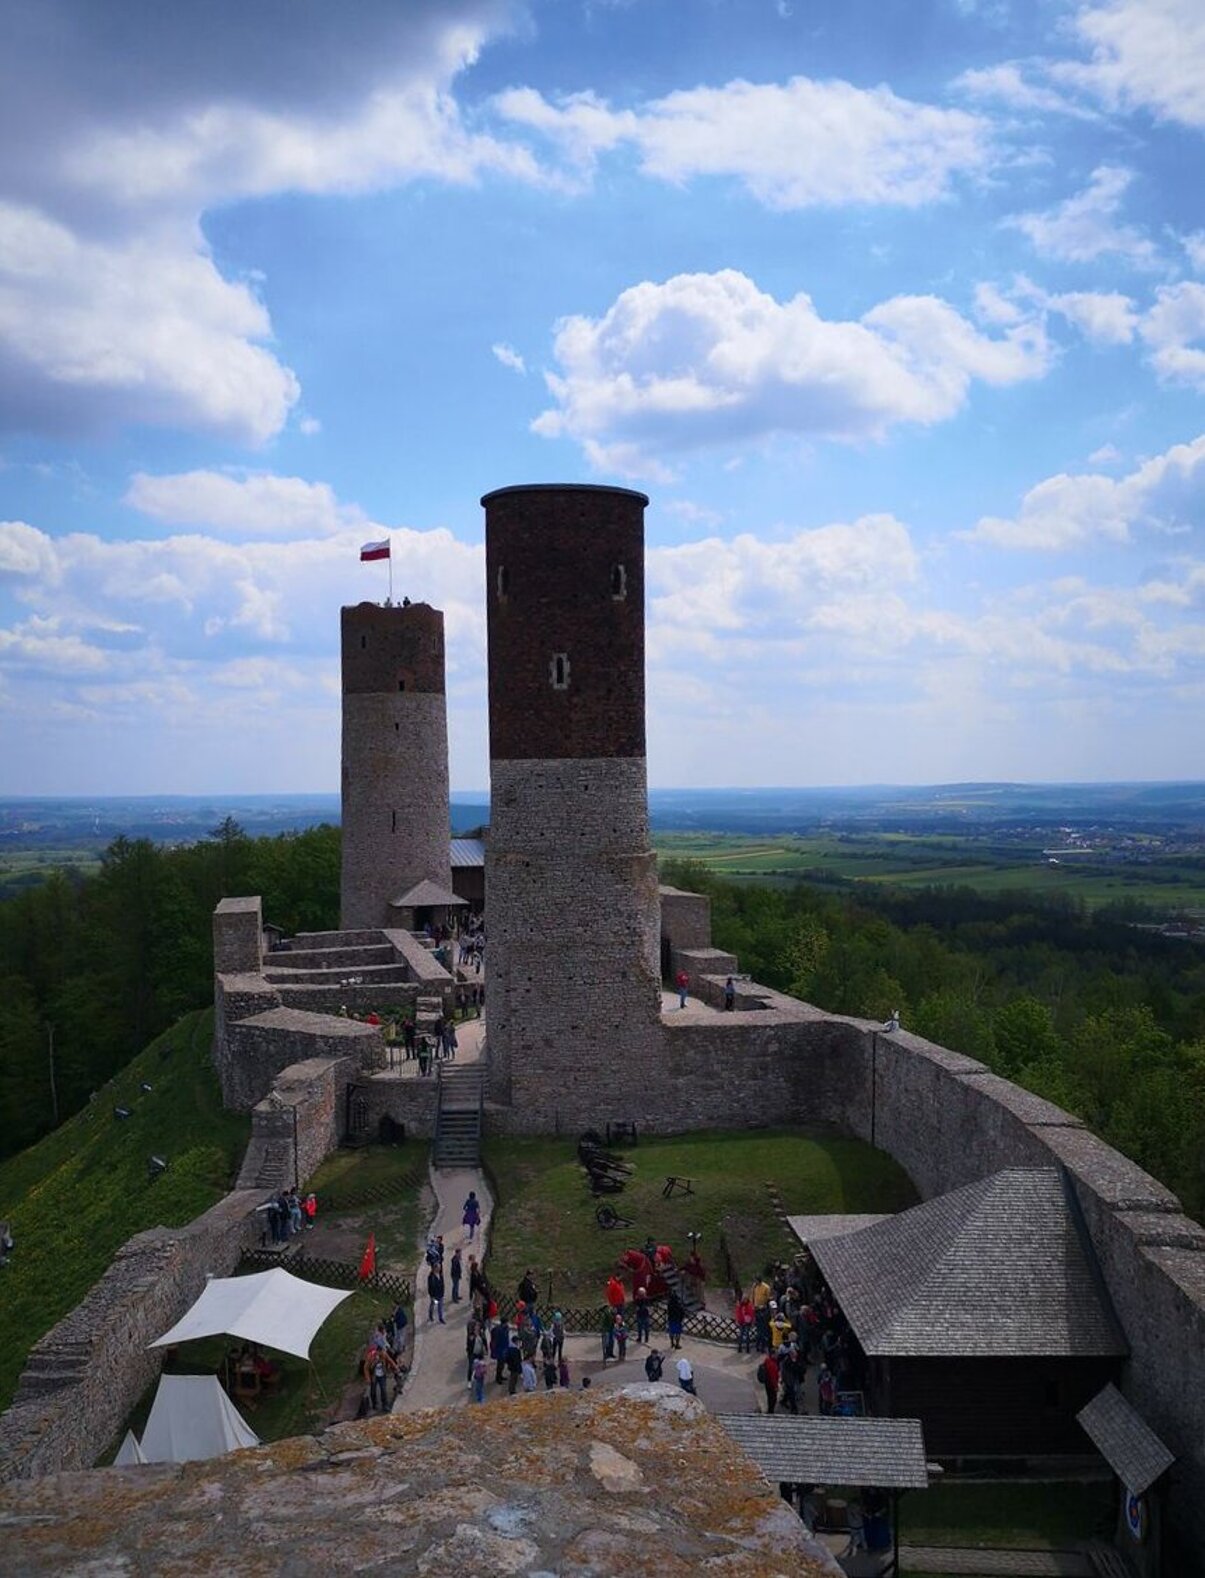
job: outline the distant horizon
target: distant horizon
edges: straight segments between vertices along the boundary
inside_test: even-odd
[[[648,794],[749,795],[770,793],[831,794],[934,789],[1047,788],[1205,787],[1205,777],[1146,778],[1005,779],[1001,778],[899,781],[878,780],[859,783],[724,785],[650,784]],[[24,793],[0,792],[0,805],[28,801],[83,803],[112,801],[187,802],[202,800],[274,801],[285,800],[341,799],[339,790],[214,790],[124,793],[108,791],[91,794],[66,794],[31,791]],[[450,803],[474,803],[490,799],[489,788],[450,790]]]

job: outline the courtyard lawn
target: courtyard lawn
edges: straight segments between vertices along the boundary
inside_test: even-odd
[[[646,1140],[621,1152],[635,1167],[623,1193],[595,1198],[577,1161],[575,1140],[566,1138],[486,1139],[483,1158],[497,1192],[488,1265],[490,1278],[503,1292],[512,1293],[528,1267],[555,1301],[586,1306],[602,1300],[605,1282],[619,1254],[651,1235],[684,1259],[689,1249],[688,1229],[701,1233],[700,1253],[708,1268],[713,1307],[720,1308],[718,1248],[722,1228],[740,1280],[746,1285],[767,1262],[786,1259],[797,1246],[775,1215],[767,1183],[775,1184],[786,1214],[898,1211],[916,1203],[918,1196],[906,1174],[890,1157],[857,1140],[812,1136],[786,1129],[759,1131],[715,1131]],[[605,1202],[632,1221],[631,1228],[601,1229],[594,1213]],[[695,1194],[663,1198],[661,1191],[669,1174],[693,1178]]]
[[[1095,1536],[1107,1537],[1112,1529],[1114,1507],[1112,1484],[1101,1481],[1083,1482],[967,1483],[949,1481],[903,1495],[899,1506],[902,1544],[960,1548],[991,1547],[1070,1549]]]
[[[371,1146],[333,1152],[305,1184],[319,1197],[318,1226],[305,1244],[312,1254],[358,1262],[370,1232],[375,1235],[379,1266],[412,1276],[419,1232],[429,1219],[433,1202],[428,1185],[429,1143],[424,1139],[391,1146]]]

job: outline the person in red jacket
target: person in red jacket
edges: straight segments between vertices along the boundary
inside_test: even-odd
[[[773,1353],[769,1351],[757,1369],[765,1389],[767,1414],[773,1415],[778,1398],[779,1374],[779,1364]]]
[[[755,1310],[752,1298],[744,1294],[739,1294],[736,1303],[734,1313],[737,1326],[737,1352],[751,1353],[755,1321]]]

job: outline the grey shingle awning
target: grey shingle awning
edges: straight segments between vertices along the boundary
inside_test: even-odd
[[[815,1416],[718,1414],[718,1423],[772,1481],[886,1489],[926,1488],[928,1483],[921,1422],[913,1419],[820,1417]]]
[[[1122,1357],[1128,1350],[1112,1308],[1089,1240],[1057,1168],[1006,1169],[855,1232],[812,1241],[812,1253],[866,1354],[887,1357]]]
[[[1077,1420],[1123,1484],[1135,1495],[1142,1495],[1175,1461],[1174,1455],[1156,1435],[1111,1382],[1077,1414]]]
[[[442,908],[465,905],[467,901],[455,894],[447,891],[428,879],[424,879],[401,896],[390,900],[390,908]]]
[[[450,845],[450,864],[453,869],[459,869],[483,867],[485,863],[485,845],[482,839],[452,839]]]
[[[835,1214],[831,1215],[800,1215],[787,1217],[787,1223],[801,1243],[808,1246],[822,1239],[856,1232],[888,1219],[888,1214]]]

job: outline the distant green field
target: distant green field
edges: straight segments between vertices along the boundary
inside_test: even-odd
[[[1075,855],[1051,866],[1037,842],[1031,847],[984,838],[889,833],[846,836],[787,836],[765,839],[719,834],[662,834],[655,842],[661,858],[697,860],[717,874],[745,880],[780,882],[806,875],[811,879],[867,880],[910,889],[934,886],[966,886],[984,893],[1060,894],[1084,900],[1092,908],[1122,900],[1134,900],[1162,911],[1205,907],[1205,873],[1156,856],[1148,863],[1128,864]]]

